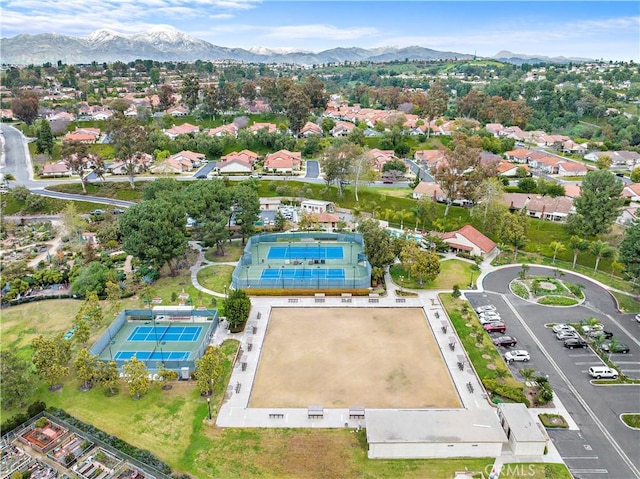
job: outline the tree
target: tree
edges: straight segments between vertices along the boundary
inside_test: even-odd
[[[21,91],[16,98],[11,101],[11,110],[16,117],[29,125],[31,125],[38,115],[39,103],[39,97],[34,91]]]
[[[274,231],[281,232],[285,230],[287,225],[287,221],[285,217],[282,212],[278,210],[275,215],[274,220]]]
[[[81,233],[85,228],[87,223],[85,219],[81,217],[77,210],[75,202],[70,201],[62,212],[62,224],[66,233],[72,242],[79,241]]]
[[[88,152],[88,145],[78,142],[71,142],[64,145],[61,153],[62,159],[72,173],[79,176],[84,193],[86,193],[86,186],[88,182],[88,177],[90,173],[95,173],[101,176],[104,172],[105,168],[104,158],[96,154]]]
[[[73,336],[73,338],[77,345],[83,346],[87,344],[89,340],[91,331],[89,324],[85,319],[85,317],[82,313],[82,307],[74,318],[73,326],[75,329]]]
[[[562,252],[566,250],[566,246],[561,242],[557,241],[552,241],[549,245],[553,252],[553,257],[552,264],[555,264],[555,262],[557,254]]]
[[[169,264],[172,276],[177,274],[175,259],[186,251],[187,242],[186,231],[186,212],[180,205],[172,204],[163,199],[144,201],[127,209],[120,219],[119,224],[119,229],[124,239],[123,244],[124,250],[138,257],[144,262],[149,262],[159,269],[165,264]]]
[[[590,251],[596,258],[594,270],[594,274],[598,269],[600,260],[604,257],[610,257],[613,253],[613,249],[608,245],[610,244],[600,240],[598,240],[591,243],[590,247]]]
[[[91,290],[97,294],[102,294],[106,282],[114,277],[115,273],[106,266],[98,261],[93,262],[80,268],[76,277],[71,284],[71,289],[74,294],[84,298]]]
[[[392,240],[390,233],[379,225],[378,221],[371,219],[365,219],[358,225],[358,231],[363,235],[364,245],[364,252],[370,263],[373,268],[379,268],[383,275],[385,269],[392,264],[396,256],[393,249]]]
[[[111,316],[116,313],[120,311],[121,307],[121,303],[122,295],[123,291],[119,284],[115,283],[109,280],[105,285],[105,290],[108,307],[107,311]]]
[[[6,347],[0,351],[0,396],[2,406],[5,410],[24,405],[27,399],[35,388],[35,378],[31,372],[29,363],[25,360],[19,357],[14,350]]]
[[[640,181],[640,166],[638,166],[634,168],[631,173],[630,178],[633,183],[639,183]]]
[[[212,395],[216,385],[222,377],[224,373],[224,362],[225,358],[224,353],[219,346],[209,346],[202,357],[195,362],[195,374],[198,390],[203,394]]]
[[[403,174],[406,172],[407,168],[406,164],[400,159],[394,159],[385,163],[382,170],[383,172],[392,171],[398,171],[402,173]]]
[[[115,155],[122,163],[123,169],[129,180],[131,188],[135,190],[135,185],[134,181],[137,174],[145,169],[144,162],[144,153],[148,147],[147,129],[132,118],[126,118],[115,115],[108,123],[107,130],[111,137]]]
[[[88,291],[85,296],[85,299],[78,314],[83,316],[89,324],[95,328],[99,327],[103,323],[104,317],[102,309],[96,291]]]
[[[574,254],[573,259],[572,269],[575,269],[576,264],[579,253],[585,251],[589,248],[589,242],[582,238],[576,235],[572,235],[569,240],[569,246],[573,253]]]
[[[440,261],[439,257],[435,252],[420,250],[412,266],[412,272],[415,277],[419,279],[420,284],[422,285],[424,281],[430,282],[436,279],[440,272]]]
[[[116,362],[113,359],[108,362],[99,362],[98,367],[97,379],[103,388],[106,394],[111,395],[116,393],[120,378]]]
[[[122,371],[125,376],[128,387],[128,391],[131,398],[138,399],[146,394],[150,387],[151,383],[148,370],[144,363],[138,360],[135,354],[131,359],[125,361],[122,367]]]
[[[254,234],[255,230],[255,222],[258,220],[260,211],[260,201],[257,191],[251,186],[247,184],[240,184],[234,188],[232,193],[234,202],[233,209],[236,221],[240,220],[240,231],[242,235],[242,243],[244,246],[246,237]]]
[[[301,85],[294,85],[289,92],[285,105],[286,115],[289,122],[289,126],[295,137],[297,137],[300,131],[306,122],[311,111],[311,103],[304,89]]]
[[[38,153],[46,153],[50,156],[54,155],[53,154],[54,146],[54,139],[50,124],[46,119],[41,119],[36,122],[37,126],[36,151]]]
[[[160,380],[162,389],[171,389],[171,385],[167,382],[176,380],[178,376],[177,372],[173,370],[167,369],[164,363],[157,363],[157,375]]]
[[[174,92],[173,88],[169,85],[162,85],[158,93],[159,103],[159,109],[163,111],[166,110],[172,106],[174,102]]]
[[[532,379],[535,374],[535,369],[533,368],[522,368],[521,370],[520,368],[520,373],[523,377],[525,386],[527,386],[531,384]]]
[[[609,170],[611,166],[612,162],[612,160],[610,156],[606,155],[600,155],[596,161],[596,165],[599,170]]]
[[[585,176],[581,188],[581,195],[573,200],[576,212],[571,221],[571,225],[585,237],[595,236],[607,232],[618,216],[625,200],[621,196],[624,185],[617,177],[607,170],[589,171]]]
[[[447,110],[449,97],[445,91],[442,84],[438,82],[431,85],[425,96],[423,107],[420,109],[427,122],[427,138],[430,138],[431,122],[436,118],[443,114]]]
[[[503,227],[501,235],[501,239],[514,247],[514,257],[513,261],[516,263],[518,251],[527,243],[527,236],[528,218],[522,214],[518,213],[509,213],[505,215]]]
[[[536,181],[532,178],[524,178],[520,180],[519,180],[517,185],[519,190],[524,193],[531,193],[536,191],[537,185]]]
[[[192,74],[186,76],[183,81],[181,92],[184,103],[188,106],[191,111],[197,106],[199,94],[200,87],[198,75]]]
[[[634,278],[640,277],[640,221],[635,221],[627,226],[623,239],[618,248],[620,261],[625,267],[628,273]]]
[[[76,376],[83,384],[83,390],[88,390],[93,385],[91,384],[96,377],[98,370],[98,364],[97,355],[91,355],[87,349],[83,348],[78,353],[75,363]]]
[[[251,307],[251,302],[247,293],[241,289],[235,289],[230,292],[224,303],[225,307],[224,308],[226,319],[229,325],[229,330],[232,332],[238,332],[243,330],[248,319]]]
[[[356,145],[349,142],[339,141],[334,143],[325,150],[324,156],[320,163],[324,176],[325,182],[329,185],[335,182],[338,187],[339,195],[342,196],[343,192],[343,185],[351,176],[354,170],[354,165],[358,159],[362,156],[362,149]]]
[[[32,342],[33,354],[32,360],[34,364],[36,372],[46,380],[51,389],[60,384],[60,382],[69,372],[68,364],[71,358],[71,342],[64,338],[64,334],[62,332],[48,339],[41,335],[37,336]]]
[[[417,259],[420,252],[420,249],[416,241],[405,241],[402,250],[399,255],[404,269],[408,275],[408,279],[410,280],[414,264],[417,262]]]

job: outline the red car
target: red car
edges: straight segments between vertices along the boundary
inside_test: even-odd
[[[516,338],[509,336],[502,336],[495,338],[492,340],[493,344],[497,346],[510,347],[514,346],[518,343],[517,342]]]
[[[497,332],[502,333],[506,331],[506,325],[502,322],[492,322],[490,323],[486,323],[482,326],[488,333]]]

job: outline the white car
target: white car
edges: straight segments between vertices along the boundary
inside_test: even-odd
[[[578,333],[574,331],[565,330],[561,331],[560,331],[556,334],[556,338],[559,340],[565,340],[571,338],[579,338],[579,337]]]
[[[640,323],[640,314],[636,314],[635,317],[636,322]]]
[[[499,320],[501,319],[501,315],[497,313],[480,313],[479,316],[480,319]]]
[[[501,318],[499,317],[480,317],[479,320],[480,324],[482,325],[490,323],[501,321]]]
[[[476,312],[479,313],[485,312],[488,311],[496,311],[496,307],[493,305],[484,305],[486,306],[481,306],[477,308],[476,307]]]
[[[553,333],[557,333],[564,330],[569,331],[576,332],[575,328],[572,326],[568,324],[557,324],[552,327]]]
[[[528,362],[530,359],[530,355],[528,351],[524,350],[512,350],[514,351],[509,351],[505,353],[504,357],[506,362],[510,363],[515,361],[519,361]]]

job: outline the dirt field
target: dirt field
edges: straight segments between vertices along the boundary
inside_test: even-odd
[[[332,409],[360,405],[371,408],[451,408],[462,407],[431,330],[421,309],[405,308],[273,308],[250,400],[249,407],[305,407],[316,404]]]

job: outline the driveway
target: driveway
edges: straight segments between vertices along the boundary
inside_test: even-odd
[[[308,160],[306,163],[306,173],[305,178],[318,178],[320,170],[319,161],[315,160]]]

